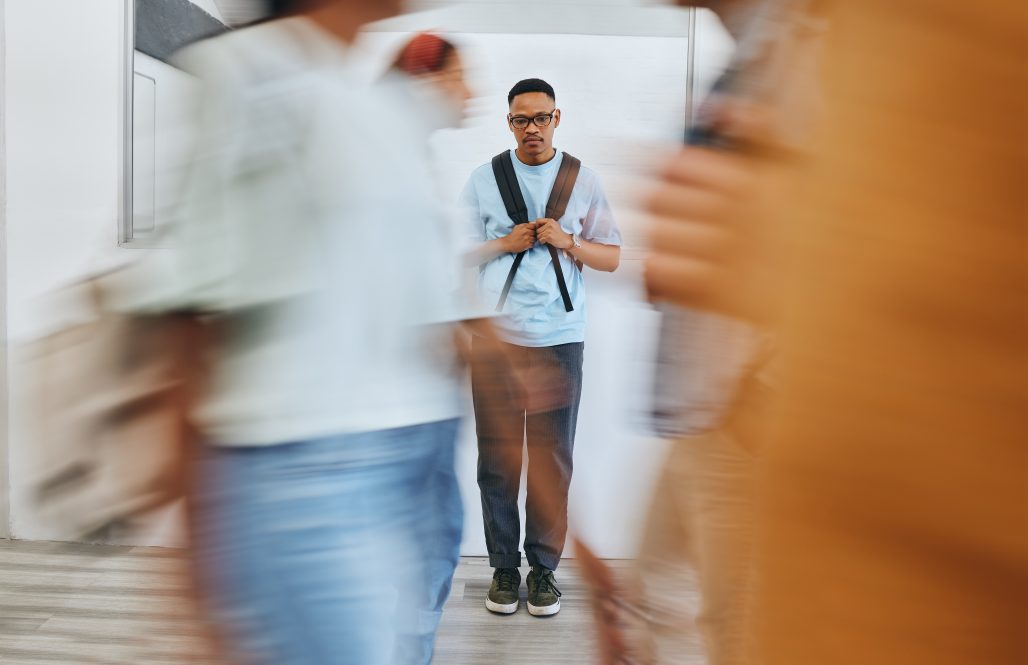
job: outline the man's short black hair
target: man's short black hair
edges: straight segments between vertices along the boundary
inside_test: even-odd
[[[508,105],[512,104],[514,98],[520,95],[530,93],[544,93],[555,102],[556,100],[554,89],[549,83],[537,78],[530,78],[518,82],[510,91],[508,95]]]

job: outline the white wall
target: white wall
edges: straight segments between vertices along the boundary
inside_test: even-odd
[[[6,276],[8,348],[14,358],[26,342],[62,323],[73,314],[65,310],[40,306],[40,296],[103,265],[119,262],[136,251],[117,247],[121,167],[121,138],[122,82],[125,69],[123,0],[88,1],[78,0],[7,0],[3,42],[6,48],[6,95],[3,113],[8,137],[6,167],[8,178],[7,223],[8,257]],[[24,419],[26,392],[31,380],[13,360],[9,372],[9,469],[12,536],[25,539],[46,539],[54,535],[33,516],[26,485],[32,450]],[[214,5],[204,0],[205,9],[216,15]]]
[[[8,178],[7,236],[8,242],[7,282],[9,350],[16,351],[18,344],[54,323],[62,312],[50,311],[43,316],[32,310],[36,296],[84,272],[92,255],[116,252],[118,202],[122,20],[122,2],[6,0],[5,28],[7,91],[4,111],[8,138],[6,163]],[[21,482],[31,443],[24,435],[24,389],[28,380],[13,361],[9,372],[10,422],[11,532],[16,537],[34,539],[48,536],[44,525],[32,522]]]
[[[32,307],[38,295],[84,272],[98,260],[115,260],[134,250],[117,248],[122,48],[121,2],[6,0],[6,86],[9,266],[7,290],[11,344],[30,339],[55,323],[61,312],[40,312]],[[679,35],[652,39],[596,35],[515,37],[511,35],[475,33],[459,37],[475,63],[473,83],[481,96],[468,128],[441,136],[445,190],[457,190],[471,168],[510,144],[503,122],[506,91],[516,79],[535,74],[553,79],[565,114],[557,145],[574,153],[602,174],[619,215],[629,228],[640,219],[632,204],[637,167],[656,161],[658,153],[650,144],[679,137],[684,84],[685,42]],[[591,273],[586,277],[590,295],[585,385],[577,445],[571,519],[606,557],[630,556],[662,447],[642,433],[634,419],[643,400],[656,323],[652,311],[640,300],[638,260],[629,260],[613,275]],[[12,534],[23,539],[47,538],[46,526],[33,518],[19,481],[32,443],[24,435],[18,404],[28,380],[14,369],[10,372],[11,420]],[[474,430],[468,426],[461,439],[458,466],[467,512],[464,553],[485,553],[475,475]],[[725,37],[709,26],[710,44],[697,43],[712,64],[726,52]],[[384,54],[397,45],[403,34],[382,32],[369,37],[366,47]]]

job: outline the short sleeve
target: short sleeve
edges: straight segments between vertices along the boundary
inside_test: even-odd
[[[476,184],[476,174],[472,173],[461,194],[459,204],[464,231],[462,235],[470,248],[479,245],[487,240],[484,222],[482,218]]]
[[[620,246],[622,242],[621,235],[616,223],[610,206],[598,177],[590,170],[589,175],[592,182],[592,190],[590,198],[588,212],[583,222],[582,237],[587,241],[602,244]]]

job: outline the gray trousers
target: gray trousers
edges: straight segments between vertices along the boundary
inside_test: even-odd
[[[481,495],[486,541],[491,566],[497,568],[519,567],[521,563],[519,544],[521,534],[518,501],[524,446],[527,441],[529,488],[527,496],[524,550],[528,563],[555,570],[560,562],[567,532],[567,502],[573,467],[573,449],[582,388],[583,342],[536,348],[507,345],[520,371],[544,378],[551,390],[557,380],[557,400],[544,410],[532,410],[524,392],[533,388],[517,383],[510,368],[498,366],[481,357],[480,344],[473,340],[472,384],[478,441],[478,482]],[[539,496],[540,487],[548,496]]]

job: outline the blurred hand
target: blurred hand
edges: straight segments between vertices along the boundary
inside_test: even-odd
[[[538,241],[563,250],[570,249],[574,245],[572,236],[564,231],[557,221],[549,218],[542,218],[536,221],[536,232]]]
[[[567,406],[569,398],[569,387],[566,374],[554,366],[534,366],[526,367],[515,365],[512,370],[512,375],[521,389],[523,402],[527,412],[531,414],[551,412]]]
[[[646,632],[641,623],[637,608],[633,607],[629,599],[630,594],[617,583],[612,570],[602,561],[579,539],[574,537],[574,547],[580,573],[589,591],[593,606],[600,665],[655,665],[654,656],[647,639],[639,637]]]
[[[776,274],[770,269],[771,241],[779,234],[773,223],[774,198],[777,194],[773,164],[765,155],[746,148],[758,145],[763,132],[758,121],[747,119],[739,122],[732,136],[742,148],[735,152],[688,146],[670,161],[647,205],[655,218],[650,235],[650,251],[645,267],[646,288],[651,299],[701,309],[713,310],[751,320],[763,320],[769,316]]]
[[[515,224],[511,233],[503,239],[505,251],[512,253],[518,253],[526,251],[534,246],[537,240],[536,223]]]
[[[463,327],[465,331],[475,335],[476,353],[472,356],[470,347],[464,339],[458,336],[458,350],[471,362],[478,362],[479,376],[488,377],[478,388],[482,409],[494,404],[501,409],[507,409],[511,399],[515,399],[530,413],[544,413],[567,406],[569,392],[566,375],[558,368],[527,362],[514,345],[502,343],[489,319],[464,322]]]

